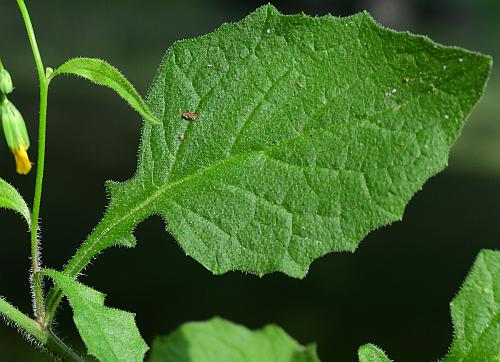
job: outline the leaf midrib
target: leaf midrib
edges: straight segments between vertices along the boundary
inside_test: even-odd
[[[243,159],[259,155],[266,155],[266,153],[283,146],[288,143],[308,135],[310,133],[305,132],[296,135],[263,150],[254,151],[250,151],[231,157],[226,158],[216,162],[196,172],[178,180],[160,187],[152,194],[143,201],[101,231],[95,238],[91,245],[84,252],[80,260],[84,259],[99,243],[103,237],[115,227],[155,201],[163,194],[177,186],[203,175],[205,173],[226,163],[237,161],[239,159]],[[419,99],[419,97],[427,93],[423,93],[418,96],[413,98],[404,103],[393,105],[383,110],[356,120],[361,121],[368,121],[382,114],[395,110],[399,110],[413,102]],[[69,265],[70,269],[65,271],[71,275],[80,268],[80,261],[78,260]],[[346,123],[343,124],[336,124],[329,127],[321,128],[314,130],[309,132],[323,132],[329,130],[334,127],[348,124]],[[379,125],[374,125],[390,132],[394,132],[394,130],[384,128]]]

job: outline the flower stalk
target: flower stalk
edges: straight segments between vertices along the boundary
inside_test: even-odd
[[[40,278],[33,277],[41,270],[41,260],[39,240],[39,219],[43,181],[45,158],[46,121],[47,113],[48,89],[48,82],[45,74],[44,67],[31,20],[26,6],[23,0],[16,0],[23,18],[37,68],[40,90],[39,113],[39,127],[38,150],[38,156],[36,172],[36,180],[33,206],[31,232],[31,286],[34,294],[33,303],[33,307],[37,321],[43,323],[45,319],[45,308],[43,286]]]
[[[13,85],[11,77],[9,73],[4,67],[0,59],[0,93],[5,95],[10,94],[13,90]]]
[[[39,223],[45,159],[46,127],[49,82],[42,60],[29,14],[24,0],[16,0],[23,18],[37,68],[40,89],[39,106],[39,121],[38,156],[36,170],[36,180],[32,213],[31,218],[31,262],[30,283],[33,293],[33,308],[36,319],[31,319],[0,297],[0,314],[12,321],[46,347],[50,352],[64,360],[73,361],[84,361],[55,335],[47,324],[45,316],[46,314],[45,299],[41,274],[41,258],[39,234]],[[1,99],[0,104],[7,142],[15,156],[18,172],[25,174],[32,168],[26,152],[30,144],[24,121],[16,107],[8,100],[6,94],[13,90],[12,81],[8,72],[0,72]],[[4,68],[0,61],[0,70]]]

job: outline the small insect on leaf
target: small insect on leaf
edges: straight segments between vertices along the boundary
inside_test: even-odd
[[[182,114],[182,118],[186,120],[195,120],[199,118],[199,115],[194,113],[189,112],[185,112],[183,113]]]

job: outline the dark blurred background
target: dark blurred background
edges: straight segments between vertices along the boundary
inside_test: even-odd
[[[403,221],[370,233],[355,254],[331,254],[313,263],[309,275],[303,280],[295,280],[280,274],[258,277],[235,272],[216,277],[185,255],[166,232],[160,218],[152,218],[137,227],[138,246],[134,249],[110,249],[97,259],[80,280],[108,294],[107,305],[136,312],[138,325],[149,344],[155,335],[169,333],[183,322],[206,319],[218,315],[253,328],[259,328],[268,323],[277,323],[303,344],[317,342],[322,361],[355,361],[357,347],[370,341],[384,348],[396,361],[433,361],[444,355],[453,337],[448,304],[456,293],[480,248],[500,248],[500,68],[496,66],[483,99],[472,115],[459,142],[454,148],[448,169],[430,180],[409,204]],[[44,265],[60,268],[98,221],[106,206],[104,180],[126,180],[134,174],[141,125],[136,114],[112,92],[75,79],[58,79],[52,86],[50,94],[45,192],[42,213]],[[28,2],[46,65],[55,67],[70,57],[86,55],[106,59],[123,71],[142,94],[146,93],[165,50],[176,40],[196,36],[215,30],[221,23],[238,20],[263,3],[258,1],[189,0],[177,1],[90,0],[84,1],[46,0]],[[272,1],[283,13],[295,13],[347,15],[366,9],[381,23],[392,28],[424,34],[441,43],[460,46],[490,54],[500,60],[500,2],[496,0],[358,0]],[[24,113],[33,141],[36,137],[37,95],[36,71],[15,0],[0,0],[0,56],[12,75],[16,86],[12,99]],[[2,210],[0,214],[0,294],[26,312],[30,310],[28,275],[29,236],[18,215]],[[46,361],[48,357],[30,347],[14,329],[0,324],[0,361]],[[32,199],[34,172],[25,178],[15,174],[13,159],[2,137],[0,144],[0,176],[15,185],[28,200]],[[67,340],[81,348],[66,303],[60,314],[58,329]],[[35,146],[29,153],[35,159]]]

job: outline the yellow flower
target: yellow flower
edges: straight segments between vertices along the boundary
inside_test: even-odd
[[[22,175],[27,175],[30,171],[32,167],[32,164],[29,159],[26,149],[23,144],[21,144],[19,149],[13,150],[14,155],[16,164],[16,172]]]
[[[15,158],[16,164],[16,171],[20,174],[25,175],[30,172],[32,166],[27,153],[30,143],[25,123],[20,113],[14,105],[3,95],[3,100],[0,105],[3,128],[5,137],[8,145]]]

